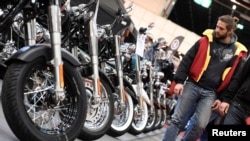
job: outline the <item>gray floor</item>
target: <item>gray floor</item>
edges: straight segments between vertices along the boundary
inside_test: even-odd
[[[165,128],[161,128],[163,129],[156,130],[145,134],[143,133],[136,136],[131,134],[127,133],[121,136],[116,138],[106,135],[105,135],[101,138],[95,141],[161,141],[165,130]],[[9,127],[7,123],[3,114],[2,108],[2,104],[0,102],[0,122],[1,126],[0,131],[0,141],[18,141],[18,140],[12,132]],[[2,82],[0,79],[0,93],[1,91],[1,86]],[[81,141],[78,139],[74,140],[77,141]]]

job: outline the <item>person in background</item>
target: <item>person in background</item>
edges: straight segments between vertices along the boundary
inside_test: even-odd
[[[149,48],[153,45],[154,41],[153,35],[150,33],[146,33],[145,44],[145,52],[147,52]]]
[[[167,42],[166,42],[165,38],[162,37],[158,38],[157,42],[153,43],[149,48],[148,50],[144,52],[144,57],[147,61],[151,62],[147,64],[147,68],[154,67],[158,67],[160,66],[159,62],[160,60],[160,56],[162,52],[166,53],[162,50],[167,47],[166,46]],[[147,69],[148,75],[149,73],[149,69]],[[146,81],[148,81],[147,79]]]
[[[249,72],[250,70],[250,61],[249,56],[241,69],[240,73],[239,73],[234,77],[233,78],[227,90],[222,94],[221,99],[222,102],[219,108],[219,112],[221,116],[225,116],[223,121],[222,124],[227,125],[249,125],[250,109],[250,76]]]
[[[129,53],[125,54],[124,62],[123,60],[123,66],[124,72],[128,72],[129,73],[136,70],[136,59],[135,48],[136,50],[135,44],[131,44],[133,43],[129,44],[128,48],[128,52]]]
[[[184,141],[195,141],[201,136],[209,121],[212,111],[213,106],[219,107],[213,104],[219,94],[225,90],[234,74],[241,59],[247,55],[247,50],[245,46],[237,41],[237,36],[234,32],[236,28],[238,20],[230,15],[223,15],[218,18],[215,29],[208,29],[203,32],[203,36],[190,48],[181,61],[174,77],[176,84],[174,88],[174,92],[178,97],[178,101],[176,107],[169,124],[167,126],[163,139],[163,141],[175,141],[183,125],[187,125],[188,121],[192,118],[192,122],[189,123],[190,124],[182,139]]]
[[[160,39],[159,37],[156,43],[153,43],[153,45],[149,47],[149,48],[145,53],[144,57],[145,57],[149,62],[150,60],[153,65],[156,58],[156,52],[160,51],[161,49],[166,48],[166,45],[167,43],[164,37],[160,37]]]

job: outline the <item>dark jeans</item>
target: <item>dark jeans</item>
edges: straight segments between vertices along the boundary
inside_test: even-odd
[[[216,112],[212,112],[212,114],[209,120],[208,126],[211,125],[215,125],[222,124],[224,118],[223,118],[219,115],[220,114]],[[208,141],[208,137],[207,126],[203,133],[200,137],[200,141]]]
[[[237,101],[233,101],[231,104],[227,114],[226,114],[223,124],[226,125],[244,125],[246,124],[245,121],[249,114]]]
[[[177,104],[173,115],[167,128],[163,138],[163,141],[175,141],[177,136],[183,125],[185,125],[188,123],[183,123],[183,120],[186,121],[192,117],[193,118],[192,123],[189,130],[185,134],[182,140],[188,141],[191,140],[193,141],[199,138],[206,126],[209,121],[211,114],[211,107],[216,98],[216,95],[214,91],[207,90],[198,86],[191,82],[186,82],[185,87],[184,85],[184,90],[181,96],[179,96]]]

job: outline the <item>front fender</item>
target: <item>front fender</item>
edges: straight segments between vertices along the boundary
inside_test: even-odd
[[[100,78],[107,82],[110,87],[113,93],[114,91],[115,93],[115,89],[114,86],[110,80],[106,75],[105,73],[100,70],[99,71]]]
[[[44,57],[47,61],[49,61],[53,59],[53,52],[51,46],[48,44],[38,44],[31,46],[27,46],[23,47],[20,49],[8,59],[5,63],[6,65],[10,65],[13,61],[18,61],[29,62],[35,59],[40,57]],[[81,64],[75,57],[70,54],[70,52],[69,52],[64,49],[62,49],[62,57],[64,61],[67,61],[74,66],[80,66]]]
[[[143,88],[139,88],[141,89],[140,93],[141,91],[141,95],[148,105],[150,105],[150,100],[146,92]],[[134,91],[138,92],[137,87],[139,86],[136,84],[131,85],[133,86]]]
[[[136,93],[136,92],[133,87],[131,83],[126,80],[128,79],[124,78],[123,77],[123,81],[126,91],[131,91],[129,93],[132,98],[133,102],[136,104],[138,104]]]

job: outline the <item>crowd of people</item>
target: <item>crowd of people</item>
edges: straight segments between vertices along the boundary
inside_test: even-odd
[[[160,37],[156,39],[154,37],[151,33],[147,32],[145,34],[145,42],[144,49],[143,58],[151,62],[152,65],[156,65],[153,63],[157,63],[154,61],[157,59],[171,61],[171,57],[169,58],[166,56],[170,56],[166,53],[169,48],[168,42],[167,41],[164,37]],[[124,61],[125,67],[132,66],[132,69],[135,69],[135,62],[133,59],[137,58],[133,56],[135,56],[135,45],[132,43],[128,45],[128,54],[125,55],[125,59],[127,59]],[[182,53],[178,52],[174,52],[174,54],[170,54],[173,56],[179,60],[180,60],[183,55]],[[179,64],[175,64],[174,69],[176,69],[178,65]],[[127,64],[132,63],[129,65]]]

